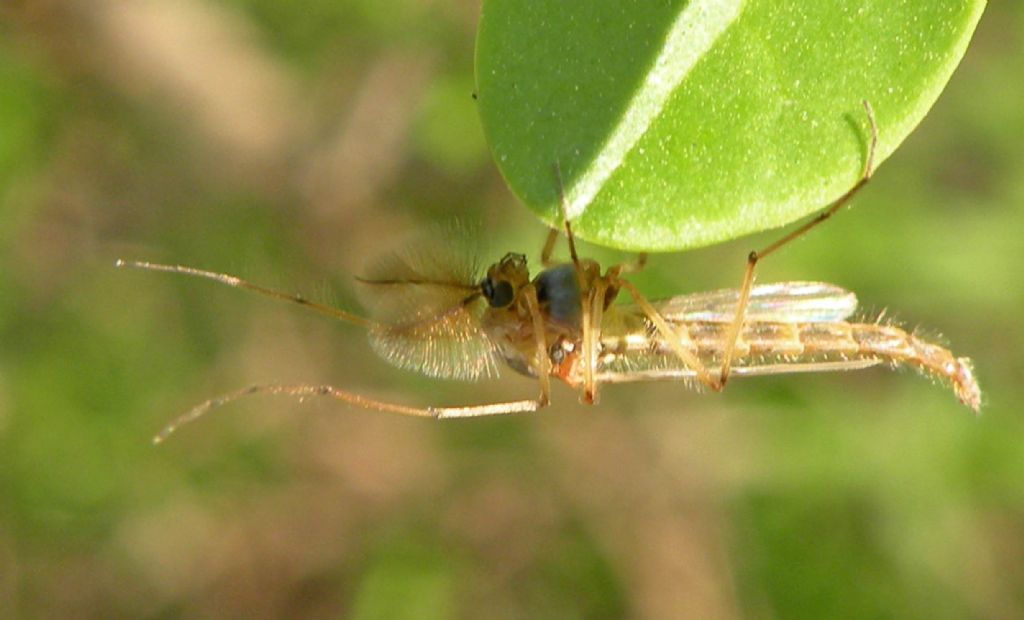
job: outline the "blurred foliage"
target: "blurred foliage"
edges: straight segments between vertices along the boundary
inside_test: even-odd
[[[482,402],[533,394],[535,386],[521,376],[470,385],[427,380],[378,363],[358,330],[207,282],[112,268],[115,257],[177,262],[231,272],[356,309],[349,275],[409,232],[455,216],[479,221],[493,260],[511,248],[537,254],[544,230],[509,194],[485,153],[470,94],[476,3],[356,0],[291,4],[263,0],[46,3],[24,0],[0,9],[0,617],[565,617],[1011,618],[1024,616],[1024,474],[1022,279],[1024,213],[1023,4],[994,3],[982,20],[974,44],[932,113],[841,217],[763,264],[761,280],[822,279],[856,290],[865,306],[944,333],[957,353],[974,357],[987,400],[981,418],[972,418],[945,389],[908,374],[883,371],[734,381],[724,395],[687,394],[679,385],[637,385],[605,390],[600,407],[579,406],[569,390],[556,389],[554,406],[537,415],[441,424],[376,414],[325,402],[255,399],[222,409],[155,450],[148,438],[172,416],[206,397],[257,382],[330,382],[366,394],[406,403]],[[739,284],[744,256],[778,232],[685,254],[657,256],[636,282],[653,296]],[[622,256],[585,246],[605,264]]]

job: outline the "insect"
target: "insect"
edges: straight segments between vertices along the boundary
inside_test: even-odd
[[[835,214],[865,185],[872,175],[877,131],[872,107],[864,101],[871,134],[860,181],[816,217],[760,251],[750,253],[740,288],[687,295],[650,302],[624,275],[644,267],[646,256],[602,270],[598,262],[578,256],[570,222],[564,219],[564,230],[550,230],[541,255],[542,270],[531,279],[525,255],[510,252],[479,276],[468,260],[445,248],[410,246],[385,258],[361,279],[374,318],[369,319],[229,275],[182,266],[119,260],[115,265],[201,277],[297,304],[367,330],[374,350],[391,364],[438,378],[475,379],[496,374],[499,362],[538,381],[539,393],[535,398],[477,405],[416,407],[381,401],[330,385],[257,385],[207,400],[170,423],[154,439],[158,444],[180,427],[216,407],[251,394],[283,394],[301,398],[320,394],[368,409],[422,417],[457,418],[538,411],[549,404],[552,378],[580,391],[583,403],[595,403],[603,385],[654,380],[682,380],[720,392],[731,377],[862,369],[876,365],[909,366],[949,385],[961,402],[977,413],[982,398],[970,360],[880,319],[870,322],[849,321],[858,304],[854,294],[834,285],[814,282],[790,282],[753,286],[756,263]],[[567,238],[571,262],[558,264],[550,258],[562,232]],[[557,182],[562,187],[560,170],[555,166]]]

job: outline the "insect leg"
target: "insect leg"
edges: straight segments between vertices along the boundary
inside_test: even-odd
[[[648,258],[648,253],[639,253],[635,256],[634,260],[628,263],[617,265],[617,273],[637,273],[641,271],[645,268]]]
[[[555,161],[554,168],[558,191],[560,206],[560,215],[566,232],[573,263],[579,268],[579,260],[575,245],[575,239],[567,216],[568,210],[567,200],[564,191],[564,186],[559,162]],[[617,266],[617,273],[633,273],[641,271],[646,265],[648,255],[644,253],[638,253],[634,261]],[[542,263],[546,266],[551,266],[550,256],[558,235],[557,229],[552,229],[549,233],[542,254]]]
[[[611,283],[616,286],[627,291],[644,314],[652,323],[671,349],[687,368],[692,369],[700,382],[713,391],[721,391],[723,385],[718,378],[713,376],[693,351],[688,350],[681,344],[680,339],[685,333],[674,330],[657,310],[638,290],[632,283],[625,279],[619,278],[614,278]]]
[[[561,171],[560,164],[556,161],[554,165],[554,169],[557,183],[560,206],[560,216],[566,232],[571,258],[578,271],[580,271],[580,263],[575,244],[574,237],[568,217],[568,205],[564,190],[564,186]]]
[[[546,401],[536,400],[525,400],[469,406],[439,407],[413,407],[373,399],[329,385],[299,384],[301,385],[257,385],[223,395],[203,402],[172,421],[153,438],[153,444],[160,444],[181,427],[196,420],[216,408],[247,396],[264,394],[273,395],[286,395],[301,399],[313,396],[327,396],[366,409],[417,417],[441,419],[509,414],[535,411],[546,405]]]
[[[536,290],[532,283],[523,288],[522,292],[525,296],[530,315],[536,348],[537,367],[535,371],[539,380],[541,392],[536,402],[539,407],[548,405],[550,392],[551,361],[549,355],[545,329]]]
[[[748,256],[747,263],[742,282],[735,316],[725,335],[725,344],[719,381],[723,387],[729,376],[739,334],[742,327],[754,277],[754,271],[758,262],[827,220],[850,201],[869,181],[873,172],[874,160],[878,131],[873,109],[868,101],[864,100],[863,105],[867,116],[870,133],[861,177],[853,187],[811,220],[759,251],[752,251]]]
[[[559,228],[551,228],[548,232],[541,254],[541,262],[542,266],[547,267],[553,266],[555,263],[551,258],[554,248],[560,234]]]
[[[597,366],[604,306],[606,296],[609,286],[608,282],[603,278],[595,283],[583,305],[583,319],[582,323],[583,337],[584,387],[582,402],[593,405],[597,400],[597,382],[595,378]]]

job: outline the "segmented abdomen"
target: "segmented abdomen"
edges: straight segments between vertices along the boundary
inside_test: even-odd
[[[779,372],[785,372],[786,365],[799,366],[802,371],[813,370],[813,364],[821,363],[824,371],[828,362],[861,360],[879,360],[895,366],[906,365],[950,385],[961,402],[977,411],[980,406],[980,390],[974,377],[969,359],[955,357],[948,349],[920,338],[898,327],[883,324],[838,322],[810,323],[750,322],[744,325],[737,343],[732,364],[734,368],[779,366]],[[632,333],[625,335],[604,334],[601,339],[601,360],[604,370],[630,372],[681,364],[666,343],[658,336]],[[720,365],[728,323],[720,322],[674,323],[684,347],[694,352],[712,372]]]

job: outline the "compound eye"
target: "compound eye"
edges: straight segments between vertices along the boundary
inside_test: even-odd
[[[483,294],[491,307],[498,308],[503,308],[508,306],[512,303],[514,296],[514,291],[512,285],[507,281],[498,281],[496,282],[489,278],[483,281],[481,288]]]

